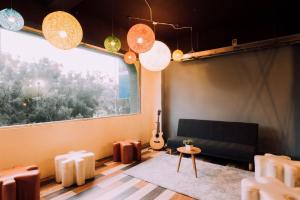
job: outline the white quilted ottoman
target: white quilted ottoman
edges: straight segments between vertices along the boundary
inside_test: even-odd
[[[241,200],[300,200],[300,188],[292,188],[287,186],[276,178],[266,177],[261,177],[259,178],[251,178],[243,179],[241,183]]]
[[[281,181],[286,185],[290,187],[300,187],[300,162],[291,160],[291,158],[287,156],[278,156],[270,154],[266,154],[262,156],[256,155],[254,159],[255,163],[255,176],[256,178],[263,177],[271,177],[276,178]]]
[[[55,164],[56,182],[60,183],[61,182],[64,188],[70,186],[76,182],[77,185],[81,185],[85,184],[85,179],[89,179],[94,177],[95,169],[95,157],[94,153],[85,151],[78,151],[74,152],[70,152],[66,154],[59,155],[55,157]]]

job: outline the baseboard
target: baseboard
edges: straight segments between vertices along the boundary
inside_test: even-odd
[[[146,143],[142,144],[142,149],[145,149],[150,147],[150,143]]]
[[[40,185],[41,187],[47,185],[51,183],[54,183],[55,181],[55,176],[49,176],[51,177],[47,177],[40,180]]]
[[[300,161],[300,157],[296,156],[291,156],[292,160],[295,160]]]

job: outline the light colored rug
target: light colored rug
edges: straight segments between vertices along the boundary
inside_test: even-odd
[[[199,160],[196,160],[198,178],[195,178],[194,170],[193,170],[191,158],[182,158],[179,174],[176,172],[179,156],[171,155],[164,153],[160,153],[159,155],[125,171],[126,174],[152,183],[160,186],[189,196],[201,200],[240,200],[240,183],[243,178],[253,177],[255,173],[235,168],[214,164]]]

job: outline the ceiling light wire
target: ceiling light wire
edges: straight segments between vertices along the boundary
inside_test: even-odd
[[[152,9],[147,0],[145,0],[145,2],[149,9],[150,16],[150,20],[153,21],[153,16]]]
[[[113,5],[113,0],[111,0],[111,24],[112,32],[112,36],[114,36],[114,18]]]
[[[191,52],[194,52],[193,45],[193,29],[191,26],[190,30],[191,32],[191,36],[190,34],[191,38],[190,37],[191,40]]]
[[[152,9],[150,5],[147,0],[144,0],[146,4],[149,9],[150,16],[150,20],[148,19],[141,18],[137,17],[133,17],[129,16],[128,19],[130,20],[135,19],[133,20],[138,20],[148,22],[153,24],[154,32],[156,35],[155,30],[156,32],[156,25],[162,25],[169,26],[176,30],[176,31],[184,29],[189,29],[190,31],[190,38],[191,52],[194,52],[193,43],[193,27],[191,26],[178,26],[180,25],[176,24],[177,25],[170,23],[155,21],[153,19],[153,14]],[[178,33],[177,34],[176,32],[177,42],[177,49],[178,47]]]
[[[155,25],[164,25],[169,26],[176,30],[188,29],[192,29],[192,27],[188,26],[177,26],[174,24],[162,22],[149,20],[147,19],[136,17],[129,16],[128,18],[132,20],[137,20],[142,21],[149,22]]]
[[[179,49],[178,35],[178,29],[176,29],[176,48]],[[178,27],[178,25],[175,26]]]
[[[132,19],[128,18],[128,30],[131,26],[131,20]],[[128,51],[130,51],[130,46],[128,44]],[[127,43],[126,42],[126,44],[127,44]]]

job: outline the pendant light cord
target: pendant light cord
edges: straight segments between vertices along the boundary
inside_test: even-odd
[[[131,26],[131,18],[128,18],[128,30]],[[128,44],[126,43],[128,46],[128,52],[130,52],[130,48]]]
[[[191,36],[190,34],[191,39],[190,37],[191,41],[190,40],[191,43],[191,52],[194,52],[193,45],[193,28],[192,27],[190,28]]]
[[[149,9],[150,16],[150,20],[153,21],[153,18],[152,9],[149,4],[147,0],[145,0],[145,2]]]
[[[13,7],[13,0],[11,0],[10,2],[11,10]]]
[[[176,48],[178,49],[179,48],[178,35],[178,29],[174,29],[176,30]],[[178,27],[178,25],[175,26]]]
[[[114,36],[114,16],[113,5],[114,7],[113,1],[115,0],[111,0],[111,24],[112,32],[112,36]]]

